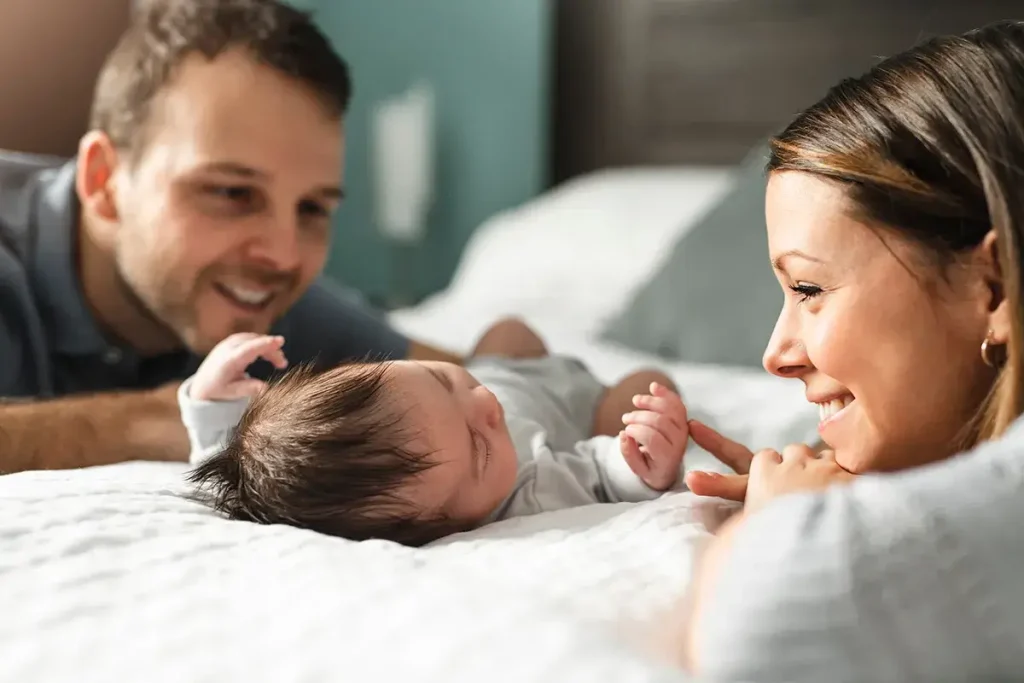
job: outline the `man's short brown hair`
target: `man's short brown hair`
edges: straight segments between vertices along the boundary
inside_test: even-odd
[[[407,498],[410,483],[436,463],[419,434],[406,423],[404,408],[388,388],[387,363],[356,363],[319,373],[309,365],[293,369],[271,384],[251,402],[224,450],[194,468],[188,479],[198,486],[199,498],[230,518],[268,524],[286,524],[352,540],[384,539],[416,547],[466,528],[437,511],[421,510]]]
[[[198,54],[210,60],[235,47],[247,50],[256,62],[271,68],[307,87],[324,105],[328,112],[340,119],[347,109],[351,95],[351,83],[347,65],[307,14],[276,0],[147,0],[139,5],[127,30],[105,62],[96,85],[90,121],[91,129],[105,132],[119,149],[137,152],[144,144],[144,132],[153,100],[172,79],[178,66],[188,57]]]

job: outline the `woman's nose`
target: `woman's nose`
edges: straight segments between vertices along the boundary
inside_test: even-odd
[[[785,378],[795,378],[801,376],[810,370],[812,366],[807,356],[805,347],[801,340],[786,329],[785,321],[780,317],[767,346],[763,358],[763,365],[766,371],[774,375]]]

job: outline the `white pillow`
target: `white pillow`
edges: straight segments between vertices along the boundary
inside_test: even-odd
[[[471,309],[483,306],[490,310],[530,315],[538,312],[570,319],[575,329],[592,330],[619,308],[656,267],[678,237],[726,190],[733,171],[724,168],[670,167],[602,171],[572,180],[515,209],[501,213],[484,223],[469,240],[449,288],[424,303],[429,307],[434,299],[443,299]]]

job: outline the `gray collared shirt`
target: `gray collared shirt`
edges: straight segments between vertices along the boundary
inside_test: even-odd
[[[78,218],[74,161],[0,151],[0,397],[50,397],[86,392],[152,388],[169,381],[184,379],[196,370],[201,359],[185,351],[144,358],[130,348],[118,344],[103,334],[87,305],[79,281],[75,256]],[[274,327],[273,333],[285,336],[287,357],[292,364],[307,362],[329,365],[373,355],[378,358],[403,358],[409,342],[360,301],[357,295],[322,277]],[[252,375],[263,378],[271,372],[268,364],[260,362],[249,368]]]

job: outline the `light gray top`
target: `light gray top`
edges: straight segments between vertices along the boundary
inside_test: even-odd
[[[697,645],[709,681],[864,682],[876,681],[968,681],[1024,679],[1024,420],[1019,420],[1002,439],[947,461],[897,475],[860,477],[854,484],[817,495],[804,494],[783,498],[751,517],[739,532],[707,607],[708,620]]]

